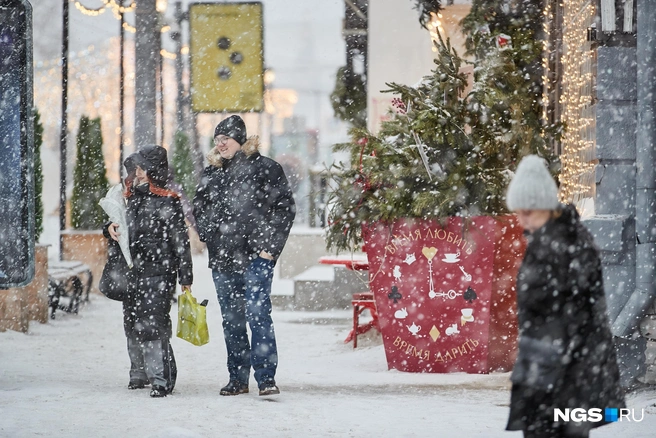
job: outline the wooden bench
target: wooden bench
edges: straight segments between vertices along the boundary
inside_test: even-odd
[[[70,313],[78,313],[80,301],[88,302],[93,276],[90,267],[79,261],[50,261],[48,269],[48,288],[50,315],[50,319],[55,319],[55,313],[57,309]],[[60,302],[62,298],[67,298],[69,303],[65,304]]]

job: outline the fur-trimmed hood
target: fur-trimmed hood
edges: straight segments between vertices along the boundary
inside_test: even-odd
[[[259,150],[260,143],[258,136],[254,135],[254,136],[249,137],[247,141],[242,145],[240,150],[248,157],[249,157],[260,151]],[[219,153],[218,148],[214,147],[210,151],[207,155],[208,163],[213,166],[219,168],[223,167],[223,159]]]

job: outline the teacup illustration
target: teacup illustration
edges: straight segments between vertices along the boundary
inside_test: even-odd
[[[410,326],[406,326],[410,332],[414,335],[415,335],[421,330],[421,326],[417,326],[413,321],[413,324]]]
[[[444,259],[441,260],[447,263],[455,263],[459,261],[460,252],[458,250],[457,253],[445,253],[444,255]]]
[[[462,319],[466,321],[469,321],[474,319],[473,316],[473,309],[471,308],[463,308],[462,310],[461,308]]]

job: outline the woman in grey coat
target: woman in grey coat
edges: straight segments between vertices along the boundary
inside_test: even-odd
[[[507,430],[522,430],[525,437],[587,437],[591,429],[606,424],[605,408],[624,408],[624,398],[619,382],[619,375],[614,344],[610,330],[603,285],[600,258],[591,235],[583,225],[574,207],[559,205],[557,197],[557,188],[542,159],[536,156],[527,156],[520,163],[507,191],[507,207],[515,213],[527,236],[527,249],[517,277],[517,309],[519,329],[519,346],[517,359],[511,377],[512,382],[511,405]],[[583,421],[555,419],[554,410],[576,409],[600,409],[600,414]]]

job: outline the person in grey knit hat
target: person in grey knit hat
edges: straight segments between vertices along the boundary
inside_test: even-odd
[[[597,409],[602,413],[605,407],[624,407],[624,396],[619,383],[619,374],[606,306],[599,253],[591,235],[582,223],[574,206],[559,204],[557,185],[548,170],[544,159],[530,154],[521,161],[507,191],[506,201],[509,209],[515,213],[527,236],[527,247],[517,278],[518,353],[511,377],[512,383],[510,413],[506,430],[522,430],[525,437],[555,438],[588,437],[590,429],[607,424],[609,420],[599,415],[599,421],[567,421],[555,416],[556,410]]]
[[[528,155],[522,159],[508,188],[506,198],[507,205],[510,210],[516,213],[521,226],[530,232],[534,231],[544,225],[551,216],[551,211],[556,210],[559,205],[558,198],[558,189],[546,166],[545,160],[535,155]]]

